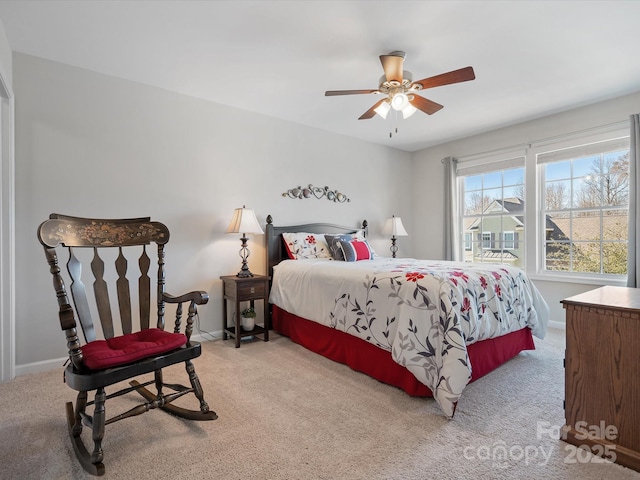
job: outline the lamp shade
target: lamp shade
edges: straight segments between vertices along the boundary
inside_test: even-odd
[[[403,119],[406,119],[413,115],[417,110],[413,105],[409,104],[406,104],[408,105],[404,108],[402,110]]]
[[[384,119],[386,119],[387,115],[391,108],[388,100],[384,100],[379,106],[374,109],[375,112]]]
[[[408,104],[409,106],[409,101],[408,96],[404,93],[396,93],[391,99],[391,107],[396,110],[398,111],[402,111]]]
[[[405,236],[409,236],[403,225],[400,217],[393,216],[387,220],[383,228],[382,233],[386,235],[391,235],[392,237]]]
[[[258,222],[253,210],[244,206],[241,208],[234,209],[233,217],[227,229],[226,233],[260,234],[264,233]]]

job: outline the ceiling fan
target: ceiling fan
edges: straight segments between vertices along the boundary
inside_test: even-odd
[[[358,118],[359,120],[372,118],[376,113],[385,119],[391,109],[401,111],[405,119],[412,115],[418,110],[431,115],[444,107],[444,106],[415,94],[420,90],[467,81],[475,79],[475,74],[471,66],[412,82],[412,73],[403,70],[403,65],[406,54],[402,51],[395,51],[379,57],[385,74],[379,79],[379,88],[367,90],[348,90],[326,91],[324,96],[332,96],[362,94],[384,94],[388,96],[380,100]]]

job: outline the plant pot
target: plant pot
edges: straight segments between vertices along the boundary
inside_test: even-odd
[[[246,317],[242,316],[241,319],[241,326],[244,331],[250,331],[254,329],[255,323],[255,318],[253,317]]]

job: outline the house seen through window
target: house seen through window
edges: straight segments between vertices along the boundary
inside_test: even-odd
[[[524,166],[516,168],[507,168],[474,174],[459,176],[459,181],[462,209],[462,233],[464,249],[461,256],[464,261],[487,263],[504,263],[524,268],[525,251],[524,232],[525,227],[524,176]]]

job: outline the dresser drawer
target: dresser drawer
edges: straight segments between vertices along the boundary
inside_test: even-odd
[[[244,282],[238,284],[238,297],[246,299],[257,298],[261,298],[265,297],[266,293],[266,282],[262,281],[257,281],[255,282]]]
[[[237,298],[243,300],[260,299],[266,297],[267,291],[267,282],[263,280],[258,280],[254,281],[237,281],[239,282],[227,281],[224,282],[224,296],[228,298]]]

